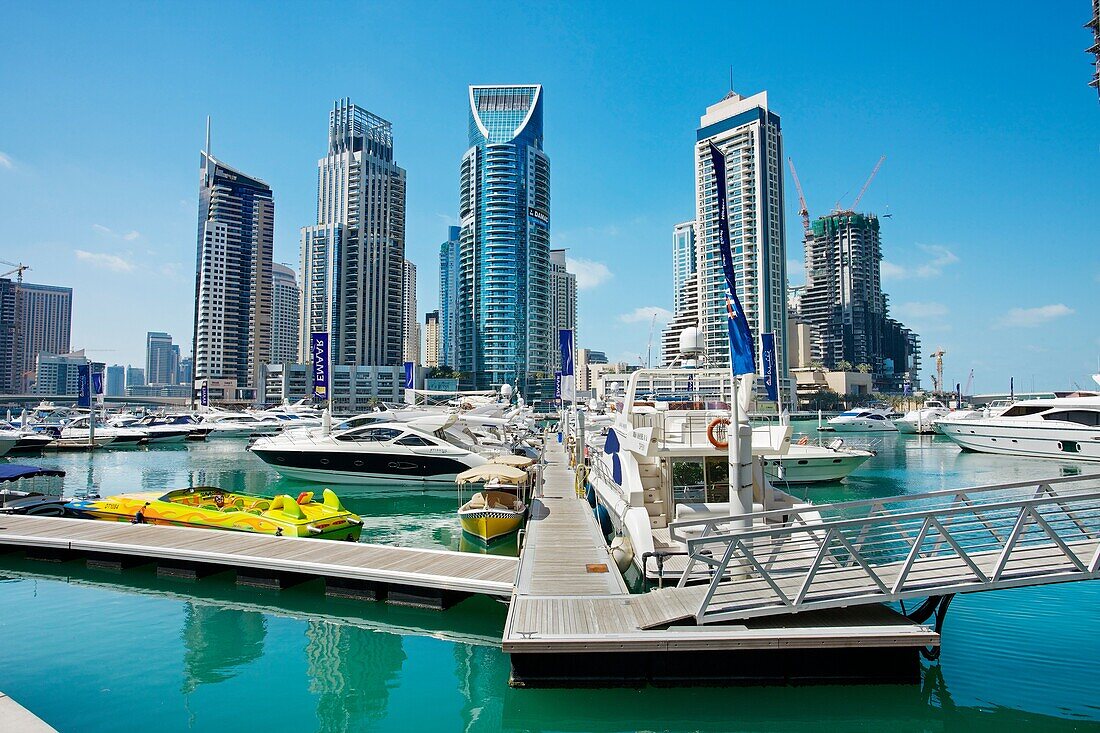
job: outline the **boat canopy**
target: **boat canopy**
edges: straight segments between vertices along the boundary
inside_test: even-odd
[[[490,459],[488,463],[512,466],[519,468],[525,468],[535,463],[534,459],[525,456],[515,455],[497,455]]]
[[[29,465],[9,464],[0,465],[0,482],[34,478],[46,476],[51,477],[65,477],[65,471],[54,469],[48,469]]]
[[[518,485],[528,480],[527,471],[511,466],[493,463],[488,463],[469,469],[457,475],[456,484],[473,483],[483,483],[495,480],[502,483]]]

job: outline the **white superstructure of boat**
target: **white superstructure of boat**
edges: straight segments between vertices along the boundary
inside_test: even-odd
[[[934,434],[933,422],[947,415],[950,411],[942,401],[935,399],[928,399],[921,408],[908,412],[900,418],[893,421],[895,427],[899,432],[911,434]]]
[[[841,481],[867,461],[877,454],[871,450],[845,445],[843,439],[837,438],[823,445],[796,441],[791,442],[786,453],[781,455],[761,455],[765,472],[774,483],[803,484],[835,482]]]
[[[886,408],[870,407],[863,407],[848,410],[827,421],[829,428],[837,432],[892,432],[898,430],[891,418],[892,412]]]
[[[965,450],[989,453],[1083,461],[1100,461],[1100,397],[1087,396],[1024,400],[1016,403],[999,416],[962,420],[941,420],[942,433]]]
[[[696,520],[730,515],[729,449],[719,447],[725,439],[721,429],[731,414],[727,406],[719,400],[687,398],[679,401],[638,399],[638,379],[667,384],[671,393],[703,393],[707,380],[720,386],[729,381],[729,370],[660,369],[632,372],[621,408],[607,432],[600,451],[592,458],[592,469],[588,479],[588,496],[606,533],[618,535],[611,550],[621,566],[633,566],[648,579],[680,577],[686,566],[683,543],[673,539],[668,528],[678,520]],[[790,425],[767,425],[753,429],[753,511],[806,504],[774,487],[765,473],[761,455],[783,455],[790,449]]]

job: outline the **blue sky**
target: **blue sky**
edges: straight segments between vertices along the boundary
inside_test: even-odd
[[[975,391],[1005,390],[1012,374],[1019,389],[1085,386],[1100,354],[1100,195],[1100,105],[1089,80],[1087,1],[1056,3],[759,3],[668,4],[342,3],[20,3],[5,8],[8,30],[0,54],[0,259],[30,263],[29,280],[75,287],[73,344],[108,362],[143,363],[145,331],[166,330],[190,350],[198,164],[206,114],[214,118],[214,155],[272,184],[276,198],[276,260],[297,265],[299,227],[314,222],[316,160],[325,153],[328,109],[344,96],[393,122],[398,163],[408,170],[407,254],[418,266],[420,311],[437,306],[437,251],[456,212],[458,166],[467,142],[466,85],[473,83],[544,83],[547,149],[552,165],[552,241],[569,250],[581,274],[580,344],[632,362],[645,353],[652,309],[671,309],[670,241],[673,224],[693,217],[692,146],[700,114],[727,92],[730,65],[741,94],[767,89],[815,216],[854,196],[881,154],[888,157],[860,208],[894,215],[883,222],[884,281],[894,315],[921,333],[927,351],[946,348],[946,382],[964,381],[973,368]],[[798,203],[788,176],[787,251],[793,285],[802,281]]]

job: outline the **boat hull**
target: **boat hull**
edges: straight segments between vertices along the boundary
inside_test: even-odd
[[[1090,429],[1053,430],[1024,425],[1015,426],[1005,425],[988,426],[969,421],[962,421],[958,423],[941,423],[942,433],[965,450],[984,453],[1076,461],[1100,462],[1100,430]]]
[[[464,533],[484,542],[492,542],[510,536],[519,530],[523,520],[522,513],[505,510],[472,510],[459,513],[460,520]]]
[[[827,456],[808,458],[763,456],[764,470],[771,479],[791,484],[804,484],[834,482],[841,481],[873,456],[869,452],[858,454],[838,454],[834,456]],[[783,479],[778,478],[780,464],[783,468]]]
[[[325,481],[343,484],[407,484],[412,483],[453,485],[458,474],[478,464],[469,464],[448,456],[371,454],[363,452],[272,450],[254,447],[252,451],[283,476],[306,481]]]
[[[851,421],[834,422],[831,419],[827,424],[833,431],[838,432],[858,433],[873,432],[894,432],[898,430],[894,423],[887,421],[855,420]]]

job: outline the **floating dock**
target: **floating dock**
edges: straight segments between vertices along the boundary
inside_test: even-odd
[[[119,568],[155,562],[158,574],[192,579],[227,570],[235,571],[238,584],[278,589],[319,577],[324,579],[328,595],[444,609],[473,594],[506,597],[511,596],[518,562],[516,558],[440,550],[397,547],[191,528],[10,515],[0,517],[0,550],[24,550],[28,557],[46,560],[66,560],[84,556],[90,566]]]
[[[542,495],[534,499],[501,646],[512,657],[511,685],[526,687],[717,683],[751,684],[832,681],[914,682],[919,679],[919,650],[939,644],[939,634],[881,605],[813,612],[730,625],[676,625],[666,622],[653,629],[655,620],[684,619],[695,614],[691,602],[700,591],[694,588],[632,595],[612,560],[588,502],[576,495],[574,474],[559,443],[547,440]]]
[[[57,733],[55,729],[44,722],[4,693],[0,691],[0,729],[8,733]]]

